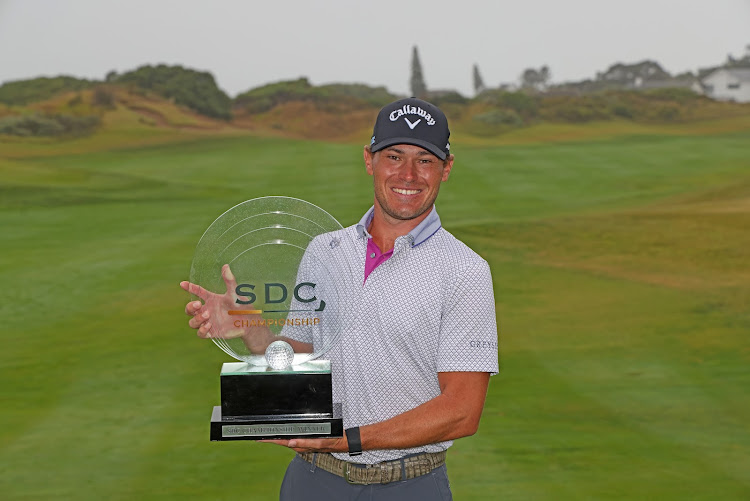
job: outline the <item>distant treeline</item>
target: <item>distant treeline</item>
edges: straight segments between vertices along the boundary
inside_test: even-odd
[[[665,88],[640,91],[606,91],[582,95],[550,95],[528,94],[522,91],[510,92],[498,90],[486,90],[474,100],[487,104],[488,108],[485,112],[475,115],[474,120],[493,125],[501,125],[518,126],[540,121],[577,123],[623,119],[645,122],[671,122],[699,118],[696,114],[703,105],[714,104],[711,100],[684,88]]]
[[[60,93],[95,88],[103,84],[127,86],[133,92],[150,92],[172,100],[177,104],[209,117],[230,120],[234,110],[239,112],[256,113],[267,111],[280,104],[291,101],[305,101],[314,103],[325,110],[333,107],[382,106],[396,97],[383,87],[372,87],[362,84],[332,84],[314,87],[305,77],[292,81],[268,84],[245,92],[232,99],[218,87],[212,75],[207,72],[201,72],[177,66],[158,65],[154,66],[146,65],[132,71],[120,74],[113,71],[107,74],[105,82],[88,80],[65,76],[49,78],[43,77],[27,80],[10,82],[0,86],[0,102],[10,106],[20,106],[49,99]]]
[[[100,124],[102,114],[117,105],[118,88],[128,92],[165,99],[205,116],[228,121],[235,117],[266,113],[276,107],[295,102],[311,103],[315,110],[326,113],[357,109],[378,108],[398,97],[383,87],[373,87],[363,84],[333,84],[314,86],[305,78],[268,84],[242,93],[232,99],[218,87],[211,74],[177,66],[149,65],[121,74],[111,71],[102,82],[65,76],[11,82],[0,85],[0,102],[7,107],[4,113],[0,107],[0,134],[47,136],[87,134]],[[428,92],[424,97],[445,109],[450,116],[462,119],[472,132],[479,134],[497,134],[509,129],[545,121],[576,123],[616,119],[646,122],[672,122],[715,117],[725,113],[747,112],[747,105],[718,103],[684,88],[664,88],[648,90],[606,90],[579,95],[542,93],[529,89],[515,91],[488,89],[469,99],[453,91]],[[78,93],[61,106],[45,104],[42,111],[28,105],[49,100],[62,93]],[[81,104],[81,93],[84,89],[90,92],[91,101]]]
[[[136,92],[152,92],[157,95],[162,96],[205,116],[227,120],[231,119],[232,100],[217,85],[212,75],[207,72],[201,72],[179,66],[158,65],[153,67],[148,65],[122,74],[110,71],[105,80],[108,85],[120,85],[125,86]],[[10,82],[0,86],[0,102],[10,106],[20,106],[35,102],[43,101],[61,93],[89,89],[99,86],[104,82],[62,76],[50,78],[44,77],[27,80]]]

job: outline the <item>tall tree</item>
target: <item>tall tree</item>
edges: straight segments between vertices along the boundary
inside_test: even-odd
[[[528,68],[524,70],[521,76],[521,87],[525,89],[536,89],[537,85],[539,84],[540,78],[539,72],[533,68]]]
[[[539,75],[541,86],[545,89],[551,77],[551,74],[549,68],[545,65],[540,68]]]
[[[548,66],[544,65],[539,69],[529,68],[525,70],[521,76],[521,87],[529,90],[544,91],[547,87],[547,85],[551,77],[551,74]]]
[[[418,53],[417,46],[413,47],[411,66],[411,73],[410,86],[413,97],[422,98],[426,97],[427,89],[424,79],[421,64]]]
[[[482,78],[477,64],[473,64],[473,82],[475,93],[477,95],[484,91],[486,88]]]

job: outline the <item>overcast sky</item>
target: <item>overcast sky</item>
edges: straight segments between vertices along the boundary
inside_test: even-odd
[[[466,95],[473,95],[471,65],[478,64],[486,86],[516,82],[524,68],[549,65],[553,83],[591,78],[615,62],[635,63],[646,58],[656,60],[669,72],[676,73],[724,63],[728,54],[743,56],[750,41],[750,0],[429,0],[369,0],[288,1],[213,0],[0,0],[0,82],[61,74],[100,79],[110,70],[121,72],[146,64],[176,64],[212,72],[218,83],[230,96],[266,83],[306,76],[314,83],[357,82],[385,86],[394,93],[408,94],[411,51],[413,44],[419,48],[426,83],[430,89],[455,89]]]

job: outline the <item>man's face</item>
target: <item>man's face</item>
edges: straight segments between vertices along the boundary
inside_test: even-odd
[[[385,148],[373,154],[365,149],[365,162],[367,171],[374,179],[375,202],[387,216],[397,220],[408,220],[416,218],[429,211],[438,195],[440,184],[448,179],[453,163],[453,155],[449,156],[445,162],[421,147],[407,144],[400,144]]]

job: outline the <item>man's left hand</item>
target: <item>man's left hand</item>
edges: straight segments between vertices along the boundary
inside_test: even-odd
[[[261,442],[278,444],[292,449],[298,452],[348,452],[348,445],[345,437],[340,438],[305,439],[295,438],[286,440],[282,439],[265,440]]]

